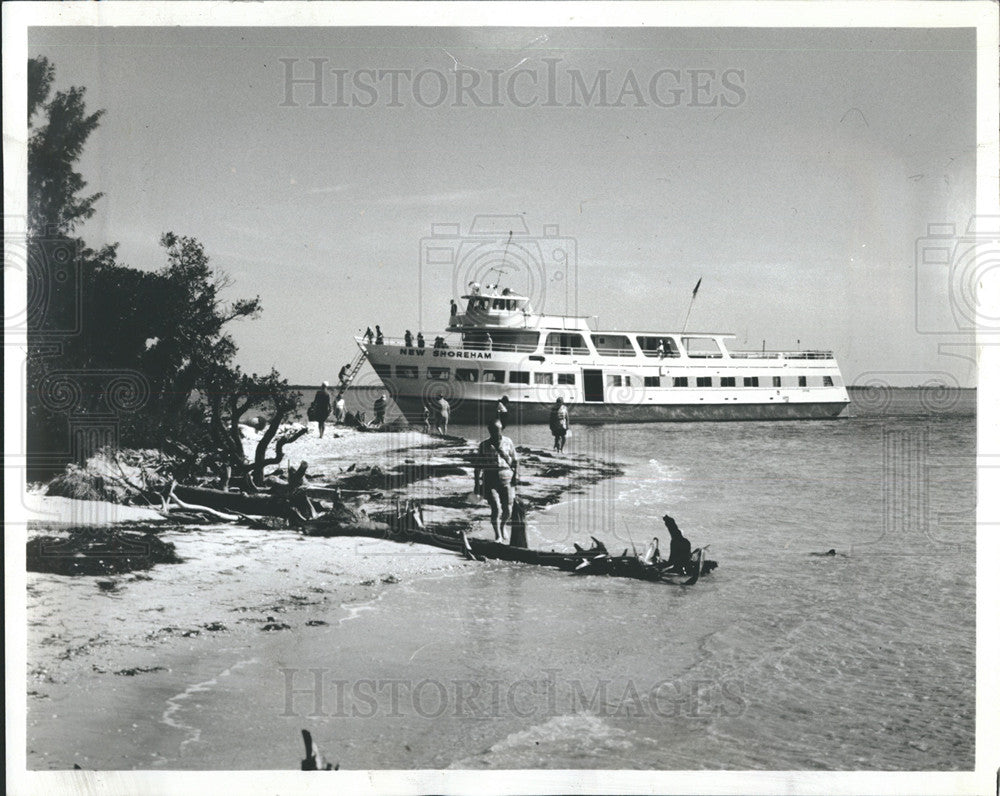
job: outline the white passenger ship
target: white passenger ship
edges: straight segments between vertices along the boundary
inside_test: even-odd
[[[546,315],[534,312],[527,297],[493,286],[481,291],[474,287],[451,317],[446,334],[428,340],[424,348],[404,339],[357,339],[358,345],[401,410],[411,420],[419,420],[440,395],[449,400],[452,422],[479,423],[495,417],[498,399],[508,397],[511,420],[524,423],[546,422],[557,396],[569,405],[572,422],[631,422],[816,419],[838,417],[850,401],[837,362],[830,351],[729,351],[724,342],[735,335],[719,333],[600,331],[590,328],[587,317]]]

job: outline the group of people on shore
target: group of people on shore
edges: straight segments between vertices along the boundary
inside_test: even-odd
[[[555,450],[560,452],[564,449],[569,430],[569,413],[568,408],[563,398],[559,395],[549,414],[548,424],[553,437]],[[510,402],[508,396],[502,396],[497,403],[495,420],[500,423],[501,429],[507,428],[511,412]]]
[[[308,410],[308,419],[318,423],[319,437],[323,437],[326,423],[332,412],[338,425],[344,423],[347,414],[344,394],[347,384],[350,364],[345,364],[339,374],[340,386],[335,400],[331,396],[329,382],[324,381]],[[422,417],[422,430],[429,434],[432,430],[439,435],[447,435],[451,412],[451,405],[443,395],[424,406]],[[569,431],[569,411],[564,399],[560,395],[549,413],[549,427],[553,437],[555,451],[563,452]],[[497,402],[494,421],[502,429],[507,427],[512,412],[508,396],[502,396]],[[384,425],[388,402],[387,393],[381,392],[373,403],[374,425]]]

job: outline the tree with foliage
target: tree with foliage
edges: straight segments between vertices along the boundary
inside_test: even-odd
[[[239,367],[231,368],[218,366],[210,371],[203,382],[209,408],[209,422],[221,469],[220,479],[225,487],[233,475],[248,479],[244,484],[253,490],[264,485],[264,467],[282,462],[284,447],[306,433],[305,427],[277,435],[289,415],[301,406],[301,394],[291,389],[286,381],[273,369],[266,376],[246,375]],[[241,421],[248,411],[259,408],[270,410],[271,417],[256,447],[253,462],[248,462],[244,454]],[[269,457],[268,450],[273,441],[276,453]]]
[[[88,138],[97,127],[104,111],[100,110],[88,115],[84,103],[85,89],[76,87],[57,92],[52,99],[48,100],[54,78],[54,68],[45,57],[28,60],[28,124],[29,130],[28,153],[28,228],[30,237],[61,235],[70,235],[81,221],[91,217],[95,211],[94,205],[101,196],[99,192],[88,196],[80,196],[87,184],[75,168]]]
[[[139,372],[149,395],[137,412],[118,415],[121,445],[158,447],[173,439],[187,449],[200,450],[209,459],[260,486],[265,466],[280,461],[288,435],[278,436],[279,425],[300,405],[300,398],[275,371],[263,377],[245,375],[234,364],[237,346],[226,328],[234,320],[257,317],[261,310],[259,297],[226,303],[221,294],[231,284],[225,274],[213,269],[200,241],[168,232],[159,241],[166,251],[166,266],[154,271],[136,269],[118,262],[114,244],[94,252],[73,236],[79,224],[93,215],[100,193],[85,195],[86,182],[76,169],[86,141],[98,125],[104,111],[87,113],[82,87],[57,92],[50,98],[55,68],[44,58],[35,58],[28,64],[28,248],[33,280],[40,283],[45,300],[28,320],[28,446],[31,451],[69,450],[66,416],[39,400],[39,385],[51,373]],[[247,410],[268,407],[272,416],[251,464],[243,455],[239,424]],[[83,394],[74,410],[77,414],[100,413],[103,396]],[[57,268],[72,273],[72,279],[54,279]],[[272,442],[277,446],[274,456],[266,454]]]

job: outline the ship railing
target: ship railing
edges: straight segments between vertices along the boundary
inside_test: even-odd
[[[445,348],[455,350],[488,351],[522,353],[534,353],[537,348],[537,344],[489,343],[476,341],[469,341],[462,343],[445,340]],[[408,347],[405,338],[383,337],[382,346],[389,347],[417,348],[416,337]],[[434,339],[437,335],[425,336],[425,348],[434,348]]]
[[[621,357],[636,357],[637,355],[635,350],[631,348],[624,349],[620,348],[613,348],[597,347],[596,350],[598,355],[602,356]]]
[[[590,354],[589,348],[584,347],[562,346],[544,346],[544,353],[555,355],[580,356],[586,356]]]
[[[733,351],[729,352],[729,356],[734,359],[795,359],[818,360],[827,360],[834,359],[834,355],[832,351],[820,351],[769,351],[765,352],[743,351]]]
[[[465,342],[462,347],[472,350],[488,350],[500,352],[527,353],[534,353],[537,348],[537,344],[495,343],[491,345],[481,342],[473,342]]]

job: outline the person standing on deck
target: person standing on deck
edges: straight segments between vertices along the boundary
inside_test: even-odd
[[[435,407],[435,429],[437,433],[446,436],[448,431],[448,425],[450,417],[450,405],[444,396],[440,396]]]
[[[493,351],[493,340],[489,332],[486,332],[484,346],[486,351]]]
[[[450,317],[453,318],[458,314],[458,307],[454,299],[450,299]]]
[[[673,518],[666,514],[662,518],[671,538],[670,547],[670,555],[666,564],[666,569],[681,572],[691,563],[691,544],[682,534]]]
[[[507,543],[506,524],[510,519],[515,496],[514,486],[517,478],[518,460],[517,451],[511,439],[503,435],[500,420],[494,420],[489,427],[490,436],[479,445],[474,472],[474,490],[488,500],[491,511],[491,522],[497,542]]]
[[[311,414],[318,424],[319,438],[323,438],[326,422],[331,412],[331,400],[329,392],[329,381],[323,381],[321,388],[317,392],[308,414]]]
[[[657,348],[657,355],[660,360],[664,359],[665,355],[665,351],[664,340],[660,338]]]
[[[406,348],[413,348],[413,336],[411,330],[407,329],[404,334],[404,344]]]
[[[568,410],[563,399],[560,395],[556,400],[556,404],[551,411],[549,420],[550,430],[554,438],[554,447],[557,452],[561,452],[564,447],[569,425]]]
[[[372,344],[374,337],[374,335],[370,327],[367,327],[364,335],[364,339],[367,344]]]
[[[384,337],[379,325],[376,325],[375,330],[375,345],[383,345],[384,341]]]
[[[375,401],[373,406],[374,416],[374,424],[379,426],[384,424],[387,405],[387,398],[385,393],[383,391]]]
[[[418,349],[425,349],[425,339],[422,332],[418,331],[416,340]]]

